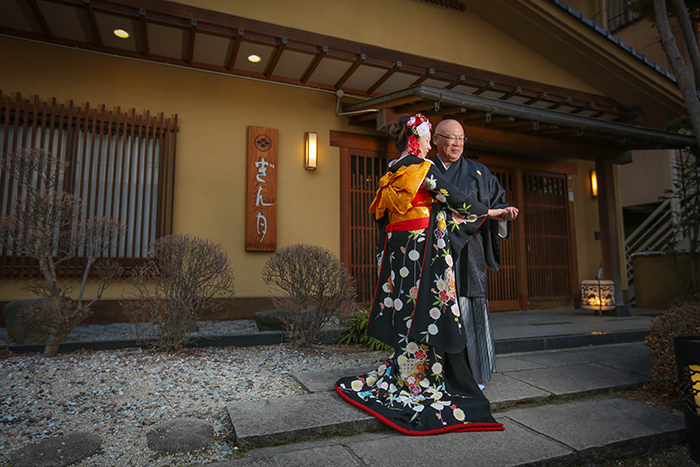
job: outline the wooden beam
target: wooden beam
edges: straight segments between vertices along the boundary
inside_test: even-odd
[[[46,39],[50,40],[54,37],[42,12],[35,0],[28,0],[28,3],[36,19],[39,23]]]
[[[507,100],[514,96],[519,94],[522,92],[522,88],[521,87],[517,87],[517,88],[508,93],[503,95],[504,96],[499,97],[500,100]]]
[[[559,159],[549,159],[538,157],[524,157],[520,155],[506,154],[499,152],[497,147],[495,152],[477,150],[469,148],[465,150],[465,157],[476,160],[490,167],[518,168],[525,170],[556,173],[571,175],[578,175],[578,163]],[[517,207],[524,204],[520,203]]]
[[[87,15],[90,26],[94,36],[96,45],[98,49],[102,49],[104,46],[94,12],[93,8],[89,0],[84,0],[84,8]]]
[[[575,114],[577,114],[587,110],[591,110],[595,108],[595,103],[591,101],[588,105],[577,108],[568,113]]]
[[[385,74],[381,77],[366,91],[367,95],[370,95],[385,82],[398,70],[402,67],[401,61],[394,63],[392,67],[384,73]]]
[[[335,89],[340,89],[344,84],[354,73],[366,60],[366,54],[362,53],[358,57],[351,65],[342,76],[335,85]]]
[[[150,49],[148,31],[148,24],[146,16],[146,10],[142,8],[139,13],[139,19],[141,31],[142,44],[143,50],[144,55],[147,59],[150,58]]]
[[[235,63],[241,44],[243,41],[244,30],[239,28],[237,35],[233,37],[233,50],[230,59],[229,64],[227,68],[229,73],[233,73]]]
[[[265,77],[269,79],[272,75],[277,64],[288,42],[287,38],[282,37],[280,41],[275,50],[274,54],[272,58],[267,66],[265,73],[264,72]]]
[[[459,75],[456,79],[446,86],[445,89],[452,89],[458,85],[463,83],[466,79],[465,75]]]
[[[548,99],[548,95],[545,91],[538,96],[532,98],[524,103],[522,104],[525,105],[531,105],[542,100]]]
[[[549,107],[548,106],[548,110],[554,110],[560,107],[571,104],[572,100],[570,97],[567,97],[567,98]]]
[[[328,52],[328,47],[323,45],[316,55],[314,59],[305,72],[301,79],[301,83],[304,84],[308,81],[325,56]]]
[[[532,156],[555,158],[568,158],[590,160],[595,160],[602,157],[608,160],[618,163],[625,163],[632,157],[625,151],[615,150],[565,141],[554,140],[517,133],[511,133],[503,131],[465,125],[465,135],[469,138],[466,144],[466,148],[471,148]]]
[[[411,86],[416,86],[422,83],[426,80],[431,77],[435,74],[435,70],[432,68],[430,68],[422,75],[411,84]]]
[[[189,33],[189,40],[188,51],[187,64],[192,65],[194,61],[193,59],[196,36],[197,21],[193,19],[191,22]]]
[[[477,95],[479,95],[486,91],[492,89],[495,85],[494,81],[490,81],[478,89],[473,92],[472,93],[472,94]]]

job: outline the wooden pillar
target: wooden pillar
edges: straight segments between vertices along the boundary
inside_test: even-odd
[[[616,307],[616,316],[630,316],[629,310],[624,303],[622,291],[622,267],[620,259],[619,236],[617,225],[617,210],[613,166],[611,160],[599,159],[595,161],[598,184],[598,205],[600,229],[600,235],[603,278],[613,280],[615,284]]]
[[[340,171],[339,175],[340,203],[339,209],[340,215],[340,259],[350,273],[351,270],[351,255],[352,251],[351,228],[351,214],[352,214],[350,189],[351,165],[350,150],[346,147],[339,147],[340,157]]]

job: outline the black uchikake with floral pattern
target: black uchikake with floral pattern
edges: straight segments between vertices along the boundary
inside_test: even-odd
[[[380,181],[380,188],[369,212],[375,212],[382,233],[378,248],[379,276],[368,323],[367,334],[392,346],[395,350],[393,355],[375,371],[362,376],[341,378],[336,384],[336,391],[348,402],[372,414],[390,426],[406,434],[423,435],[454,431],[483,431],[504,429],[491,415],[489,404],[472,378],[465,352],[466,341],[456,294],[454,267],[459,251],[485,219],[487,208],[477,201],[473,195],[465,195],[446,181],[431,163],[412,155],[401,158]]]

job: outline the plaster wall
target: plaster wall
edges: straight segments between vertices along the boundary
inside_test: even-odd
[[[634,151],[633,156],[633,163],[618,167],[618,174],[620,197],[620,202],[622,207],[658,202],[658,197],[664,194],[664,190],[672,188],[672,177],[671,173],[672,161],[675,151],[663,150],[653,151]]]

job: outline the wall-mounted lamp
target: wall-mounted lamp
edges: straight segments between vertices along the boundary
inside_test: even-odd
[[[317,133],[311,132],[307,132],[305,140],[306,144],[305,165],[306,170],[316,170],[317,166]]]
[[[594,198],[598,196],[598,184],[596,170],[594,170],[596,169],[590,170],[590,172],[591,194]]]

